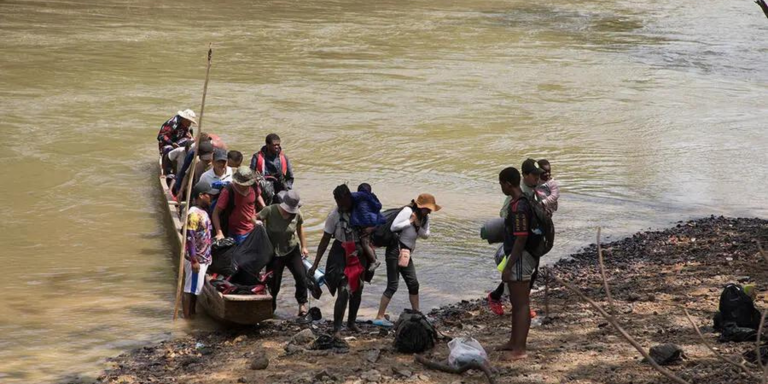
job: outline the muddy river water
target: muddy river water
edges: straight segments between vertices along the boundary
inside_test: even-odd
[[[499,169],[531,157],[549,159],[563,191],[557,216],[558,245],[545,260],[553,261],[593,241],[597,225],[611,238],[708,214],[767,217],[768,143],[765,132],[768,115],[768,21],[751,1],[578,1],[466,0],[290,1],[0,0],[0,134],[5,144],[0,152],[0,255],[3,272],[0,288],[0,383],[52,383],[74,373],[96,376],[104,358],[148,342],[215,325],[171,320],[175,276],[155,178],[155,136],[161,123],[180,109],[193,108],[199,113],[207,44],[214,42],[214,59],[203,126],[249,157],[272,131],[279,133],[295,169],[308,228],[310,248],[314,251],[333,201],[331,192],[335,184],[369,182],[386,206],[403,205],[420,192],[432,192],[444,209],[433,216],[433,238],[421,242],[414,255],[425,309],[485,293],[498,278],[489,255],[492,248],[477,237],[480,223],[497,214],[503,198],[496,182]],[[365,291],[363,315],[370,316],[386,283],[382,272]],[[279,316],[288,317],[296,311],[288,276]],[[390,309],[395,316],[407,303],[405,292],[398,292]],[[332,297],[326,293],[319,304],[329,316]]]

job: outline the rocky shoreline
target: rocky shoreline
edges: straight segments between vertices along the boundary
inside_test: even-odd
[[[758,253],[757,241],[768,244],[768,221],[759,219],[710,218],[682,222],[666,230],[643,232],[602,246],[605,258],[606,272],[617,311],[615,318],[646,350],[655,345],[672,343],[681,347],[685,355],[683,360],[667,368],[690,383],[749,383],[757,381],[735,367],[722,363],[703,344],[685,317],[682,308],[687,308],[708,341],[722,353],[739,361],[741,354],[754,349],[754,343],[718,343],[711,326],[723,285],[729,282],[754,283],[761,292],[768,292],[768,266]],[[459,375],[430,370],[414,361],[413,356],[398,353],[392,348],[393,333],[370,325],[362,325],[362,334],[344,334],[347,347],[324,350],[311,349],[317,335],[328,332],[330,325],[322,322],[307,324],[275,320],[256,327],[220,332],[202,332],[183,338],[144,347],[111,359],[98,383],[279,383],[302,384],[327,383],[487,383],[482,371],[472,371]],[[641,356],[593,309],[564,287],[549,282],[547,300],[550,313],[544,313],[545,295],[541,278],[531,300],[539,315],[529,337],[529,359],[510,363],[492,348],[508,338],[510,326],[509,305],[504,316],[493,315],[487,308],[485,299],[465,301],[433,310],[429,314],[440,332],[450,337],[473,336],[484,346],[489,355],[497,383],[659,383],[668,381],[641,360]],[[597,260],[597,246],[593,244],[548,268],[556,275],[575,286],[603,306],[607,305]],[[439,343],[427,356],[434,360],[447,359],[448,348],[445,342]],[[765,309],[765,293],[757,298],[757,307]]]

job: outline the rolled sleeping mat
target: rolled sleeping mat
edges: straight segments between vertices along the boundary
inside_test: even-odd
[[[480,235],[482,239],[487,240],[489,244],[503,242],[504,238],[505,224],[505,218],[496,218],[487,221],[481,228]]]

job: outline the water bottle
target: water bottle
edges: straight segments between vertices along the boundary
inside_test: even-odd
[[[324,271],[318,268],[315,272],[313,277],[319,286],[321,286],[325,284],[325,282]],[[303,262],[303,263],[307,271],[311,268],[313,264],[309,259],[305,258],[304,257]]]

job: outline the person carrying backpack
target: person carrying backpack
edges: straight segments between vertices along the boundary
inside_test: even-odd
[[[547,214],[551,216],[552,212],[557,209],[557,200],[559,193],[553,199],[554,203],[547,204],[545,199],[548,195],[540,188],[543,184],[540,183],[545,174],[549,172],[544,166],[534,160],[529,158],[524,161],[522,165],[522,176],[520,185],[523,194],[534,207],[538,204],[540,208],[545,209]],[[504,314],[501,299],[507,285],[502,281],[495,290],[490,292],[487,298],[489,306],[492,312],[500,316]],[[507,218],[510,211],[510,206],[513,199],[507,188],[506,192],[503,187],[502,190],[507,196],[500,212],[501,218]],[[538,260],[537,258],[536,270],[531,280],[531,285],[536,278],[538,267]],[[535,318],[536,314],[532,309],[530,313],[531,318]]]
[[[337,206],[330,212],[325,222],[324,232],[317,249],[316,257],[312,266],[307,273],[310,276],[314,275],[332,238],[334,239],[326,261],[325,277],[327,286],[331,294],[336,296],[333,321],[334,337],[339,338],[342,327],[344,314],[349,303],[349,311],[347,325],[347,330],[357,333],[362,331],[356,324],[357,313],[360,306],[364,284],[365,270],[368,266],[368,260],[361,255],[360,239],[357,231],[351,226],[351,215],[353,208],[353,200],[351,192],[346,184],[341,184],[334,189],[333,194]]]
[[[216,240],[222,239],[226,237],[233,237],[238,244],[242,243],[245,239],[254,229],[254,219],[257,211],[263,209],[265,205],[252,171],[249,167],[241,166],[235,172],[232,177],[232,183],[226,187],[222,189],[213,212],[212,220]]]
[[[387,287],[382,296],[376,319],[379,323],[384,321],[386,309],[392,297],[398,288],[399,275],[402,275],[408,289],[411,306],[414,311],[419,311],[419,285],[414,264],[411,255],[415,248],[417,238],[427,239],[430,234],[429,215],[440,210],[441,206],[437,205],[433,195],[425,193],[420,195],[407,206],[401,209],[389,228],[393,233],[399,233],[397,239],[386,246],[385,259],[387,274]]]
[[[510,351],[510,359],[514,360],[526,358],[526,342],[530,325],[530,282],[538,264],[538,259],[528,251],[527,247],[531,232],[531,223],[533,219],[533,213],[530,200],[523,194],[520,184],[521,178],[519,171],[513,167],[507,167],[499,173],[499,181],[502,191],[507,195],[512,197],[509,207],[509,211],[505,223],[504,251],[508,258],[503,261],[502,281],[507,285],[512,306],[512,331],[508,342],[498,347],[498,349]]]

